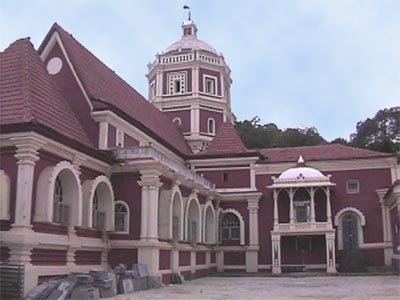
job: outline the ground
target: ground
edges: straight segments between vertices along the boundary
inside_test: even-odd
[[[118,295],[117,300],[151,299],[174,300],[210,299],[214,300],[259,299],[287,300],[298,299],[333,300],[343,299],[346,300],[385,300],[389,299],[400,300],[400,276],[321,276],[319,277],[207,277],[198,279],[179,285],[172,285],[157,289],[142,291],[127,295]]]

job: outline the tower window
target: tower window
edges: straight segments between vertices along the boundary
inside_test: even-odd
[[[182,94],[186,92],[185,77],[186,77],[184,72],[180,73],[174,73],[169,75],[169,94],[172,95],[178,94]]]
[[[205,74],[203,83],[204,85],[204,92],[208,94],[215,95],[217,94],[216,90],[216,79],[217,78],[206,75]]]
[[[192,33],[191,28],[185,28],[184,31],[184,35],[187,36],[191,35],[191,31]]]
[[[209,118],[207,122],[207,132],[212,135],[215,135],[215,120],[213,118]]]

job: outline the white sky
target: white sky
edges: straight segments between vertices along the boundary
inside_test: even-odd
[[[16,39],[29,36],[37,49],[54,21],[58,23],[131,85],[147,97],[147,63],[154,60],[156,54],[181,37],[181,23],[188,15],[181,7],[185,4],[192,8],[192,16],[199,29],[198,37],[211,45],[223,54],[232,71],[232,101],[233,111],[239,120],[248,119],[258,115],[262,124],[272,122],[282,128],[303,126],[316,127],[325,139],[331,140],[337,137],[348,138],[350,133],[355,132],[356,123],[374,115],[380,109],[400,105],[400,0],[245,0],[130,0],[56,0],[0,0],[0,46],[1,52]]]

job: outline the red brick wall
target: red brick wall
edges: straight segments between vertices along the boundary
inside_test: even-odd
[[[159,250],[159,269],[162,270],[170,269],[170,255],[171,251],[169,250]]]
[[[116,147],[116,127],[113,126],[109,124],[108,129],[108,146],[109,148]]]
[[[190,260],[191,252],[189,251],[179,251],[179,266],[189,266],[190,264]]]
[[[42,249],[36,248],[32,250],[31,259],[31,263],[34,265],[65,265],[66,263],[67,250],[62,250]]]
[[[179,117],[181,119],[182,123],[183,124],[179,127],[181,131],[181,132],[186,133],[191,131],[191,127],[190,110],[186,109],[179,111],[165,111],[164,114],[172,121],[175,117]]]
[[[206,253],[204,252],[196,252],[196,265],[202,265],[206,263]]]
[[[139,146],[139,142],[137,140],[126,134],[124,134],[124,147],[132,147]]]
[[[245,265],[246,263],[245,253],[244,251],[242,252],[224,252],[224,265]]]
[[[94,265],[101,264],[101,251],[89,251],[79,250],[75,252],[75,263],[78,265]]]
[[[219,171],[199,171],[200,174],[203,174],[204,178],[205,178],[214,183],[215,183],[217,188],[250,188],[250,170],[229,170],[223,171],[217,170]],[[224,181],[224,173],[228,174],[227,175],[227,181]]]
[[[214,118],[215,122],[216,133],[218,133],[218,129],[223,123],[223,114],[222,112],[218,112],[206,110],[204,109],[200,109],[200,132],[207,133],[208,133],[208,123],[207,123],[209,118]]]

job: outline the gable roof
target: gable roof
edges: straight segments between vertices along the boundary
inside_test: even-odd
[[[225,121],[217,130],[216,136],[214,138],[207,149],[198,153],[192,156],[200,157],[199,156],[214,156],[218,157],[223,156],[257,156],[259,155],[257,151],[250,151],[246,148],[233,124],[229,121]]]
[[[86,146],[92,147],[93,146],[78,120],[67,103],[62,97],[60,92],[33,46],[28,38],[15,41],[4,52],[0,52],[0,123],[3,127],[9,125],[18,125],[25,124],[42,125],[62,135],[72,139]]]
[[[276,163],[281,162],[296,162],[300,155],[307,161],[329,160],[348,159],[375,158],[392,156],[391,154],[356,148],[339,144],[327,144],[325,145],[293,147],[278,148],[260,149],[259,151],[266,157],[268,162]]]
[[[104,110],[109,108],[121,116],[128,117],[128,121],[134,123],[138,128],[162,142],[181,154],[187,154],[191,153],[186,141],[175,124],[147,100],[103,63],[99,59],[83,46],[71,35],[55,22],[39,49],[40,53],[44,48],[54,31],[58,33],[61,39],[70,60],[84,88],[93,104],[95,110]]]

